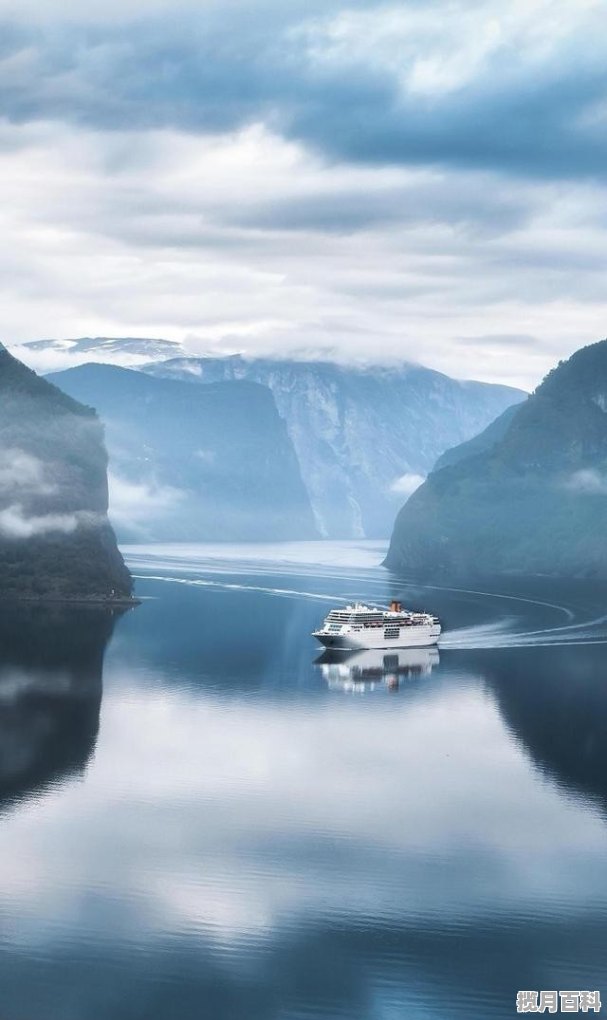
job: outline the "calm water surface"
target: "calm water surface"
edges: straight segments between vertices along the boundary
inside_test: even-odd
[[[515,580],[470,591],[412,585],[377,567],[383,549],[371,542],[270,547],[140,547],[127,550],[143,605],[117,619],[85,610],[5,613],[0,626],[0,910],[0,1016],[5,1020],[407,1020],[513,1017],[517,989],[601,989],[607,1001],[607,590],[594,585]],[[333,603],[356,598],[384,602],[392,595],[442,616],[446,632],[439,652],[361,653],[345,659],[322,657],[309,634]]]

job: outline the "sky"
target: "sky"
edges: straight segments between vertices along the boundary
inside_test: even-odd
[[[0,255],[1,338],[7,345],[46,337],[149,336],[179,340],[192,353],[245,352],[366,364],[416,360],[457,377],[500,381],[531,389],[558,360],[607,334],[607,183],[607,4],[602,0],[416,0],[394,4],[355,0],[86,0],[0,0],[0,215],[3,243]]]

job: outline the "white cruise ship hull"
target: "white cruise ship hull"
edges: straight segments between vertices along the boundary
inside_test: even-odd
[[[315,631],[313,635],[324,647],[334,649],[391,649],[421,647],[430,647],[437,644],[439,639],[441,630],[440,625],[421,625],[401,627],[398,637],[385,637],[383,629],[364,628],[358,631],[351,631],[334,634],[324,630]]]

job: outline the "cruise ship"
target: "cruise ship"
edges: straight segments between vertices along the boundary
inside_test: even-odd
[[[392,601],[388,609],[367,606],[359,603],[330,611],[321,628],[313,632],[313,636],[325,647],[341,649],[371,649],[425,647],[437,644],[441,631],[440,621],[432,614],[405,611],[399,601]]]

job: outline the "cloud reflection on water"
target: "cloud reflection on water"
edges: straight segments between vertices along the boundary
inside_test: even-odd
[[[99,739],[84,781],[52,784],[36,801],[17,805],[4,817],[0,859],[0,900],[8,933],[0,943],[0,977],[8,1009],[27,1000],[31,1013],[57,1020],[199,1017],[202,1001],[212,1017],[263,1020],[307,1016],[372,1020],[384,1015],[471,1017],[510,1015],[512,977],[528,988],[539,975],[556,980],[555,966],[572,987],[599,987],[604,968],[607,879],[602,760],[599,745],[607,716],[599,649],[464,649],[435,653],[429,670],[406,675],[393,697],[353,697],[327,687],[308,631],[318,607],[305,600],[273,598],[259,591],[217,591],[149,582],[145,590],[155,596],[122,621],[106,660]],[[477,606],[451,595],[461,625],[476,619]],[[540,610],[529,603],[529,628],[536,627]],[[337,592],[341,582],[324,578],[321,587]],[[246,640],[234,644],[233,620]],[[283,586],[296,591],[300,578],[294,575]]]

